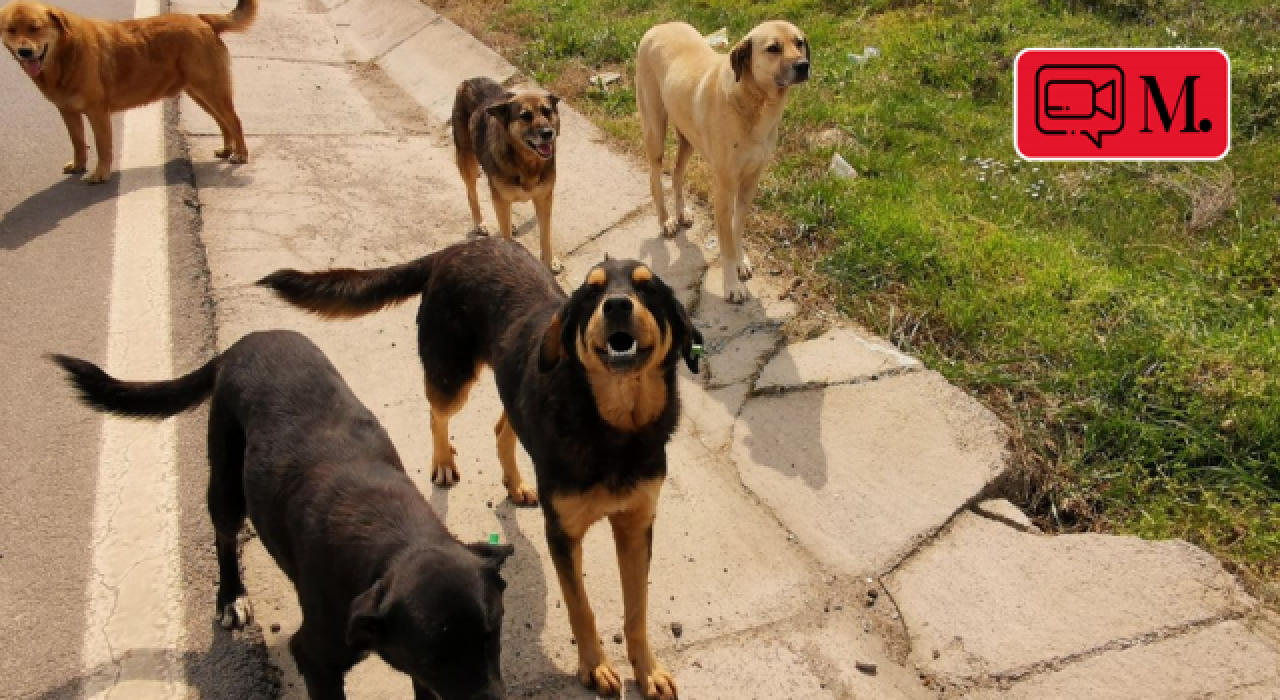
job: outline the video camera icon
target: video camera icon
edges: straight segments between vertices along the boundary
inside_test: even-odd
[[[1051,135],[1083,133],[1097,148],[1102,148],[1102,135],[1119,133],[1123,129],[1125,120],[1124,98],[1125,76],[1119,66],[1106,64],[1046,64],[1036,71],[1036,100],[1035,111],[1036,127],[1041,133]]]

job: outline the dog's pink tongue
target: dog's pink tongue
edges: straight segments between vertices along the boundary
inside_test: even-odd
[[[538,152],[544,157],[548,158],[552,156],[554,152],[554,145],[551,143],[546,143],[542,144],[539,144],[537,148]]]
[[[40,73],[42,69],[42,60],[38,59],[26,59],[20,61],[25,71],[33,78],[37,77]]]

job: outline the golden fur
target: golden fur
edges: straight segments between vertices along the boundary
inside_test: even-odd
[[[86,18],[57,7],[27,0],[16,0],[0,9],[0,35],[4,44],[48,100],[59,109],[73,145],[73,157],[64,167],[65,173],[81,173],[87,170],[88,149],[82,119],[88,118],[99,158],[94,169],[84,180],[91,184],[104,182],[110,177],[113,155],[111,115],[185,92],[215,119],[223,135],[223,148],[215,153],[235,163],[247,163],[248,153],[241,125],[233,104],[229,53],[219,34],[246,29],[256,16],[257,0],[243,0],[227,15],[196,15],[170,14],[138,20],[112,21]]]
[[[681,22],[654,26],[643,37],[638,47],[636,70],[637,100],[651,172],[651,192],[664,235],[673,236],[692,219],[684,204],[683,181],[688,158],[695,149],[707,161],[712,172],[715,225],[721,251],[725,298],[739,304],[747,298],[744,282],[752,276],[752,267],[743,249],[742,234],[758,181],[776,146],[780,119],[790,86],[808,79],[809,46],[802,32],[789,22],[771,21],[756,26],[727,56],[714,52],[695,28]],[[675,215],[668,218],[663,196],[661,173],[666,131],[669,121],[676,130],[678,148],[672,176]]]

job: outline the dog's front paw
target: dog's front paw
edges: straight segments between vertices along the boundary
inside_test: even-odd
[[[491,232],[487,225],[483,223],[479,223],[474,226],[469,233],[471,235],[481,237],[487,237],[491,235]]]
[[[658,666],[644,675],[637,675],[637,683],[643,691],[644,697],[648,700],[675,700],[679,697],[674,677],[670,672],[660,666]]]
[[[230,157],[233,152],[231,148],[222,148],[214,151],[214,156],[220,159],[224,159]]]
[[[603,662],[593,668],[582,667],[579,671],[579,679],[586,687],[601,697],[617,697],[621,695],[622,684],[618,674],[607,662]]]
[[[241,629],[251,622],[253,618],[252,606],[247,596],[242,596],[223,606],[219,616],[219,623],[226,630]]]
[[[247,153],[232,153],[228,159],[228,162],[234,164],[248,164],[249,158]]]
[[[682,225],[678,217],[671,217],[662,223],[662,235],[668,239],[676,237],[679,233]]]
[[[94,172],[82,179],[85,183],[89,185],[106,183],[110,178],[110,171],[95,170]]]
[[[743,281],[750,280],[753,276],[753,267],[745,252],[737,264],[737,274],[739,279]]]
[[[437,486],[444,488],[450,488],[460,481],[460,475],[455,462],[451,459],[448,461],[435,462],[432,467],[432,482]]]
[[[513,504],[522,507],[533,507],[538,505],[539,501],[536,489],[525,484],[521,483],[514,488],[508,487],[508,495]]]
[[[555,275],[559,275],[564,271],[564,267],[561,261],[558,257],[553,255],[548,265],[549,270]]]
[[[77,174],[86,172],[87,168],[86,164],[77,162],[73,160],[64,165],[62,171],[65,174]]]

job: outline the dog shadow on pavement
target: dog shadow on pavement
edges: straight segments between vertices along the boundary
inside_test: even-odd
[[[17,250],[36,239],[57,229],[63,222],[107,201],[137,191],[137,182],[154,182],[158,173],[168,186],[191,181],[192,163],[184,158],[175,158],[160,166],[150,166],[113,172],[109,181],[99,185],[87,185],[77,176],[67,176],[41,191],[35,193],[0,217],[0,250]],[[220,179],[220,185],[242,186],[251,182],[252,177],[231,175]],[[201,187],[210,184],[202,181]]]
[[[179,652],[162,649],[141,649],[128,652],[128,664],[123,670],[114,664],[104,664],[32,697],[36,700],[77,700],[97,685],[93,680],[116,678],[117,682],[157,682],[166,680],[163,674],[166,669],[178,671],[178,681],[185,683],[190,698],[216,699],[263,700],[278,697],[279,678],[268,662],[260,631],[254,625],[242,632],[229,633],[211,618],[211,646],[208,650]]]

